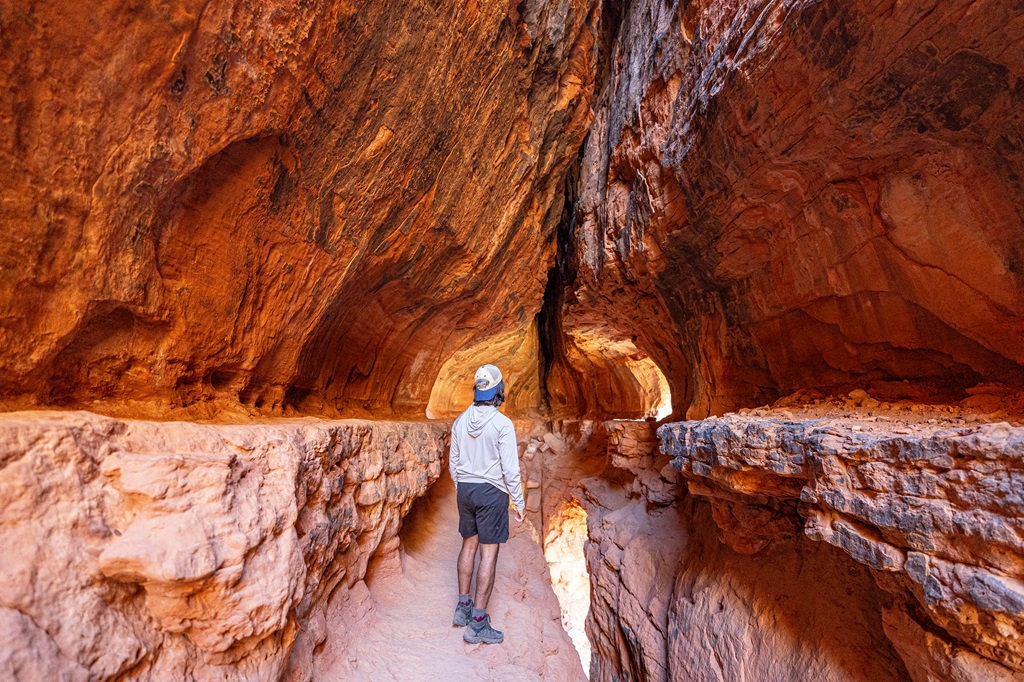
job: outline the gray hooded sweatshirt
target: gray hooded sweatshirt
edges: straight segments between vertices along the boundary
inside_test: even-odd
[[[472,405],[457,418],[452,427],[450,453],[450,473],[455,483],[488,483],[508,493],[517,510],[523,510],[525,506],[522,492],[516,435],[513,423],[495,407]]]

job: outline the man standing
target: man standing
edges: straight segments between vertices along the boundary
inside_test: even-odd
[[[459,529],[463,542],[458,561],[459,600],[452,624],[466,627],[463,640],[470,643],[501,643],[504,634],[490,625],[486,609],[494,583],[496,564],[500,544],[506,542],[509,536],[509,496],[515,504],[517,522],[523,522],[525,505],[522,493],[516,436],[512,421],[496,409],[505,401],[504,385],[500,371],[495,365],[480,366],[475,375],[474,403],[456,419],[452,427],[450,453],[450,473],[456,484],[460,520]],[[480,554],[475,601],[469,595],[478,549]]]

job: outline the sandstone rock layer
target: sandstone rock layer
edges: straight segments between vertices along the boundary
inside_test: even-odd
[[[741,552],[754,555],[776,541],[800,535],[839,547],[858,563],[870,567],[879,586],[895,595],[885,614],[886,631],[916,679],[1008,679],[1024,675],[1024,554],[1021,492],[1024,488],[1024,430],[1004,423],[955,428],[927,424],[909,425],[871,418],[859,421],[795,420],[734,416],[668,425],[659,429],[665,452],[675,456],[692,492],[710,499],[724,540]]]
[[[633,422],[606,422],[610,468],[599,477],[582,480],[590,534],[587,557],[593,588],[593,606],[586,625],[593,645],[592,681],[609,682],[626,679],[648,682],[676,680],[818,680],[832,682],[907,680],[907,672],[884,629],[882,613],[888,596],[875,585],[867,568],[850,561],[839,549],[798,536],[778,542],[755,556],[740,554],[717,539],[715,523],[706,503],[681,490],[679,472],[668,464],[670,457],[659,453],[651,425]]]
[[[787,396],[845,394],[864,410],[901,399],[956,400],[964,410],[1001,411],[1024,384],[1024,18],[1020,0],[452,0],[360,3],[314,0],[59,3],[53,0],[0,7],[0,410],[61,406],[138,417],[205,419],[279,416],[452,417],[466,406],[473,366],[497,361],[507,372],[513,414],[589,420],[526,425],[521,440],[528,513],[543,539],[560,537],[590,571],[593,680],[1019,680],[1024,674],[1024,434],[1010,425],[903,427],[890,422],[739,417],[663,426],[661,453],[650,422],[598,422],[610,418],[702,417]],[[443,423],[286,421],[241,425],[129,421],[82,412],[0,414],[0,540],[8,550],[0,583],[0,675],[18,680],[313,680],[318,673],[394,671],[342,660],[373,590],[364,581],[371,559],[395,567],[402,516],[442,469]],[[532,673],[579,677],[545,592],[539,651],[509,640]],[[521,674],[500,648],[487,654],[495,678]],[[584,513],[590,542],[578,557]]]
[[[602,339],[606,348],[629,342],[666,372],[677,414],[696,418],[766,401],[802,388],[850,388],[907,380],[951,396],[985,378],[1020,385],[1024,382],[1024,264],[1020,236],[1024,231],[1022,106],[1024,94],[1024,13],[1010,0],[885,2],[700,0],[690,2],[639,0],[610,6],[603,20],[594,124],[585,145],[567,233],[564,328],[567,339]]]
[[[137,415],[139,407],[117,408],[126,401],[168,408],[239,405],[277,414],[287,408],[324,414],[423,415],[438,369],[464,346],[525,327],[539,308],[561,206],[561,180],[589,125],[594,31],[600,15],[594,0],[565,2],[377,3],[192,1],[159,8],[106,0],[87,7],[58,2],[6,6],[2,14],[0,121],[0,216],[7,236],[0,247],[0,397],[9,405],[106,405],[106,411]]]
[[[0,599],[0,672],[8,680],[104,680],[113,679],[280,680],[289,668],[306,669],[313,649],[327,634],[308,625],[321,617],[329,594],[360,582],[372,556],[396,551],[401,520],[413,502],[440,473],[445,427],[436,424],[297,421],[238,426],[126,421],[78,413],[16,413],[0,416],[0,543],[6,548]]]

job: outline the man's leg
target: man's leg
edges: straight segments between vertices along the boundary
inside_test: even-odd
[[[486,610],[495,580],[496,565],[500,544],[479,544],[480,556],[479,567],[477,573],[477,581],[476,598],[473,606],[481,611]],[[460,569],[460,587],[461,585],[461,567]],[[468,591],[468,581],[466,585]]]
[[[476,555],[479,544],[479,535],[474,535],[468,538],[464,538],[459,556],[457,565],[459,590],[460,594],[468,594],[470,590]]]
[[[491,626],[489,616],[486,611],[495,581],[497,559],[501,543],[506,542],[509,537],[509,529],[508,494],[488,484],[484,484],[481,494],[480,510],[477,516],[477,524],[479,531],[479,551],[480,557],[477,574],[476,600],[474,604],[469,624],[462,638],[469,643],[482,643],[495,644],[503,641],[503,633]]]
[[[476,521],[476,513],[472,493],[475,486],[464,483],[457,486],[457,498],[459,513],[459,531],[463,541],[457,562],[457,571],[459,590],[458,601],[453,618],[453,626],[463,627],[469,624],[472,613],[472,601],[469,594],[474,568],[475,559],[479,542],[479,537]]]
[[[480,560],[477,575],[476,599],[469,625],[464,632],[463,639],[469,643],[480,643],[495,644],[503,641],[503,633],[492,627],[486,610],[495,580],[497,558],[500,544],[483,543],[479,544]]]

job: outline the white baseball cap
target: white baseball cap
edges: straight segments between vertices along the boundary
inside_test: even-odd
[[[497,366],[489,364],[485,364],[476,371],[474,379],[474,400],[479,401],[490,400],[503,385],[502,374]]]

